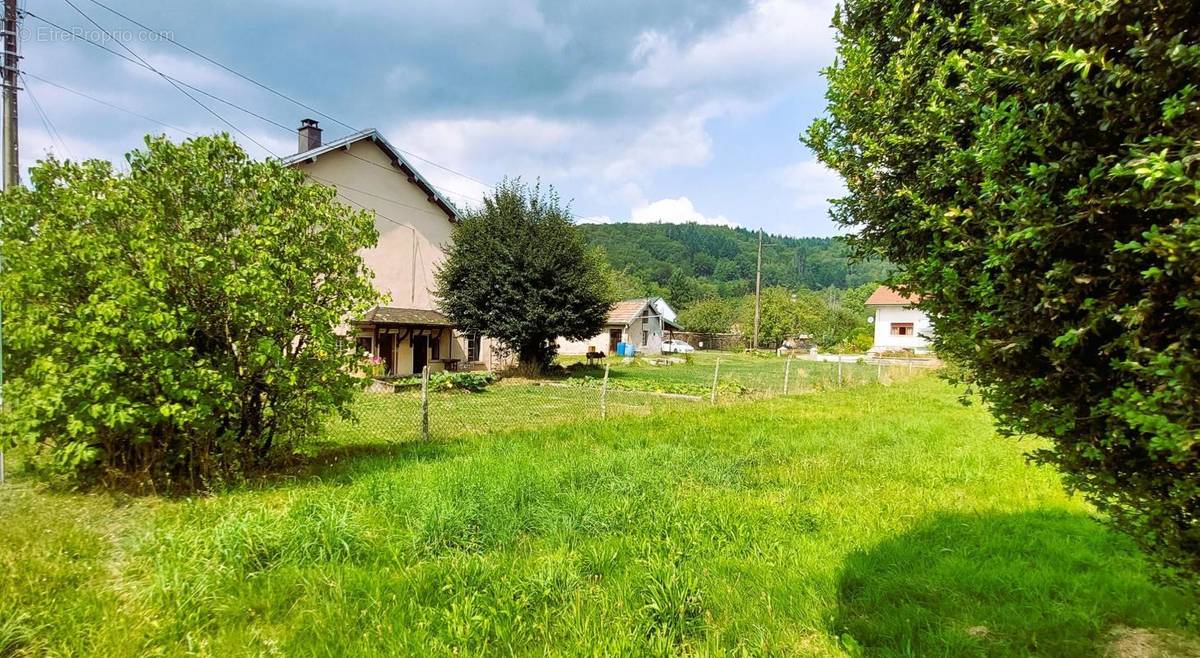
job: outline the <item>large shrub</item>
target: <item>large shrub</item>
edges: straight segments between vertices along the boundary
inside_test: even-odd
[[[922,306],[933,315],[939,352],[964,363],[1007,431],[1048,436],[1054,444],[1036,456],[1061,468],[1069,486],[1082,490],[1120,525],[1170,564],[1200,571],[1200,198],[1200,13],[1193,2],[1141,2],[1110,0],[854,0],[843,3],[837,18],[838,60],[828,71],[828,116],[812,124],[807,140],[823,161],[844,175],[850,194],[835,204],[834,217],[858,230],[857,248],[899,265],[898,283],[924,297]]]
[[[518,181],[505,181],[484,198],[484,206],[465,214],[453,227],[452,242],[446,251],[446,260],[438,270],[436,292],[443,310],[462,331],[477,331],[498,340],[517,354],[524,370],[538,373],[550,364],[556,352],[556,337],[576,340],[590,338],[601,332],[614,299],[611,274],[601,252],[588,249],[573,224],[569,209],[563,206],[552,190],[544,195],[539,186],[530,187]]]
[[[372,217],[336,203],[332,189],[307,184],[303,175],[276,162],[253,162],[227,135],[173,143],[163,138],[147,138],[145,149],[128,154],[129,173],[116,173],[108,162],[68,163],[50,159],[31,169],[32,188],[14,188],[1,197],[5,372],[4,443],[26,446],[39,465],[84,478],[130,475],[145,483],[199,485],[209,476],[249,468],[313,434],[327,411],[345,409],[356,385],[349,374],[355,355],[341,346],[334,330],[348,312],[362,309],[374,296],[359,250],[377,241]]]

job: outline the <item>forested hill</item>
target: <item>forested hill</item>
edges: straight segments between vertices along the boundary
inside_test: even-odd
[[[753,290],[758,234],[747,229],[691,224],[583,224],[578,227],[589,243],[603,248],[612,266],[625,274],[621,281],[623,294],[662,294],[679,305],[708,296],[733,297]],[[763,252],[763,286],[805,287],[815,289],[831,287],[846,288],[883,279],[890,267],[884,262],[850,263],[847,245],[837,238],[799,238],[765,235]]]

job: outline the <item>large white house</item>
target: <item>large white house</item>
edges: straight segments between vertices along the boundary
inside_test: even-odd
[[[330,142],[323,142],[318,122],[305,118],[299,129],[299,148],[296,154],[282,159],[284,164],[301,170],[315,182],[336,188],[339,201],[353,207],[374,212],[379,243],[361,254],[374,275],[373,284],[380,296],[380,303],[363,316],[350,319],[351,333],[360,351],[372,354],[383,360],[387,374],[401,376],[419,373],[427,364],[431,370],[490,367],[493,354],[488,338],[459,332],[438,308],[433,293],[435,267],[444,260],[444,249],[450,242],[452,224],[459,220],[456,208],[431,184],[375,129],[364,130]]]
[[[881,286],[866,300],[866,305],[874,310],[874,341],[870,353],[874,354],[897,351],[911,351],[917,353],[929,353],[933,331],[928,315],[913,306],[920,300],[911,296],[903,295],[885,286]]]
[[[603,352],[611,356],[616,356],[618,343],[632,343],[637,353],[661,354],[663,341],[669,339],[670,333],[680,329],[676,321],[676,312],[660,297],[623,300],[615,304],[609,312],[605,327],[601,333],[585,340],[571,341],[561,338],[557,339],[559,354],[572,355],[582,355],[592,352]]]

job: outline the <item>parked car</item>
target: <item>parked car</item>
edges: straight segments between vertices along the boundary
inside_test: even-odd
[[[662,353],[690,353],[695,351],[695,348],[683,340],[668,340],[663,342],[662,347]]]

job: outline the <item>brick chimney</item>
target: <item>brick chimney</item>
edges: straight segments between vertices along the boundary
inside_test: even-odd
[[[302,153],[322,146],[322,131],[318,126],[318,122],[310,118],[306,118],[301,121],[301,125],[298,129],[298,152]]]

